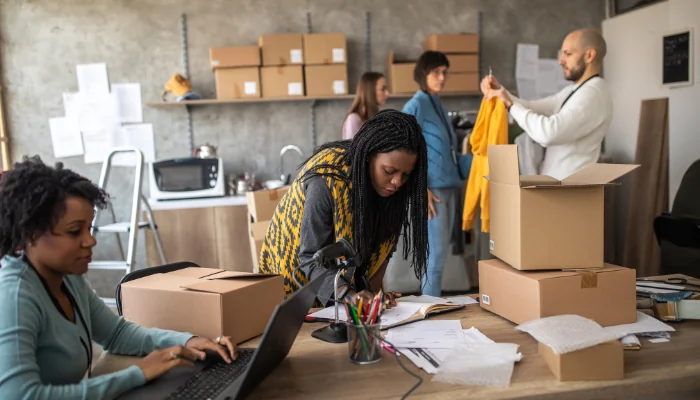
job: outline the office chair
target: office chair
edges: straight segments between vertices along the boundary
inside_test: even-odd
[[[166,264],[164,265],[140,269],[132,272],[126,275],[122,278],[117,286],[115,295],[117,311],[119,316],[122,316],[121,291],[121,284],[148,276],[159,273],[167,273],[182,269],[193,267],[199,268],[200,266],[192,262],[178,262],[176,263]]]
[[[654,219],[654,231],[661,250],[661,275],[679,273],[695,277],[700,277],[700,160],[696,160],[689,168],[683,176],[670,213],[664,213]]]

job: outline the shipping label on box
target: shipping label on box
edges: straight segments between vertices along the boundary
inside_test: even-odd
[[[609,326],[636,322],[636,270],[607,264],[599,270],[564,271],[518,271],[499,259],[478,261],[479,285],[482,308],[518,324],[531,320],[559,315],[576,314],[593,320],[602,326]]]
[[[620,177],[635,169],[639,165],[613,164],[591,164],[561,181],[545,175],[520,176],[517,145],[489,145],[488,151],[490,202],[490,241],[491,253],[516,269],[530,270],[602,268],[604,264],[604,188]]]

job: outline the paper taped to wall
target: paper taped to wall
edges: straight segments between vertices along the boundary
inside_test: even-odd
[[[55,158],[60,158],[83,155],[84,153],[81,133],[78,127],[77,121],[66,117],[50,118],[49,122],[52,144]]]
[[[112,84],[112,92],[116,94],[118,109],[118,114],[119,122],[124,123],[142,123],[141,85],[138,83],[124,83],[122,84]]]

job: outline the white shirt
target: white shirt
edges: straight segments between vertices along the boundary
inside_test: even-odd
[[[611,93],[605,80],[600,77],[595,77],[582,84],[569,86],[556,94],[539,100],[527,101],[511,96],[513,103],[510,109],[510,114],[524,131],[536,142],[546,148],[545,158],[541,166],[540,174],[549,176],[562,180],[589,164],[597,162],[601,153],[602,143],[611,122],[613,109]],[[569,99],[563,107],[564,100],[578,87],[580,87]]]

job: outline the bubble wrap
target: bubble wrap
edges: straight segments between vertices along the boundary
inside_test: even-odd
[[[462,343],[455,346],[450,354],[439,367],[433,381],[448,383],[479,386],[509,387],[515,361],[519,360],[520,356],[517,352],[518,345],[507,343]]]
[[[515,329],[528,333],[538,341],[552,348],[554,354],[563,354],[590,347],[621,338],[625,334],[617,332],[606,330],[594,321],[578,315],[561,315],[528,321],[516,327]]]

